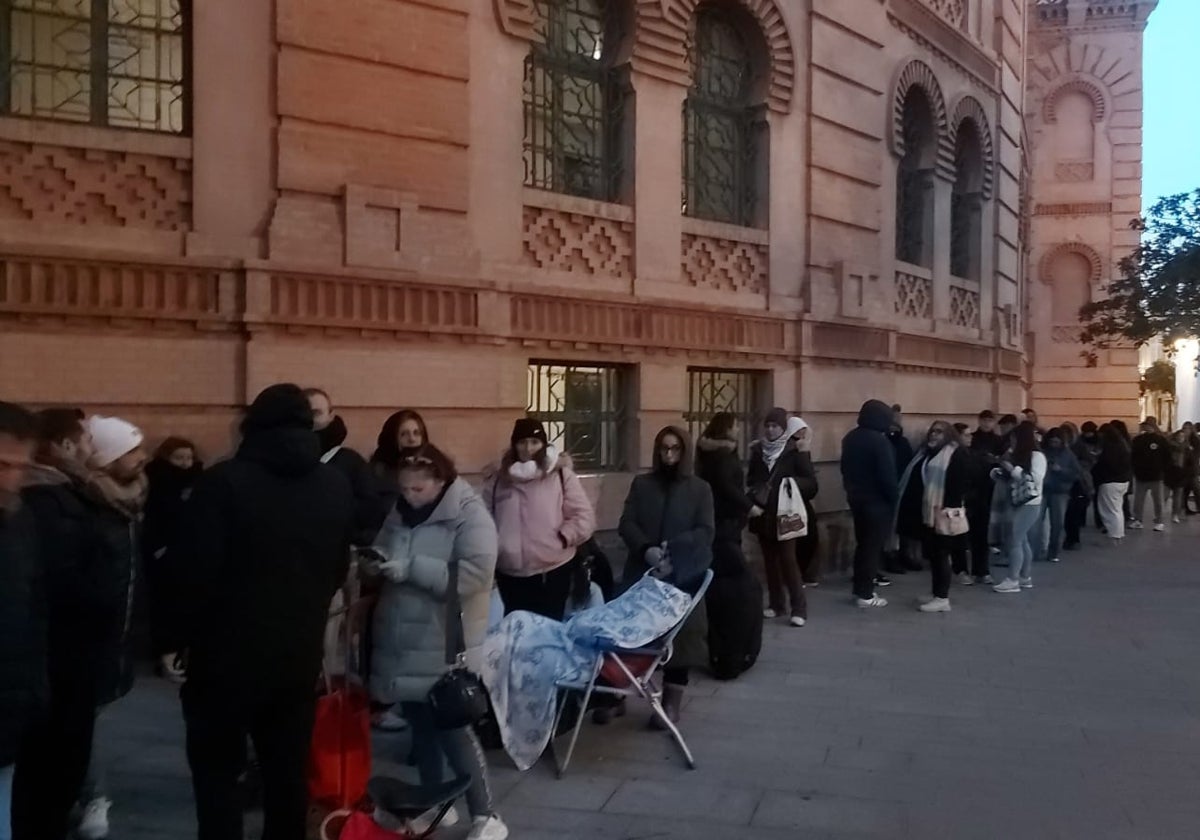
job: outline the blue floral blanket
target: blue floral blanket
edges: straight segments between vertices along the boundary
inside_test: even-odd
[[[563,623],[528,612],[518,611],[506,616],[484,641],[481,676],[490,694],[504,745],[517,767],[524,771],[535,764],[549,742],[552,733],[557,695],[556,682],[585,680],[592,673],[601,645],[633,649],[644,646],[670,631],[686,614],[692,599],[686,592],[647,576],[612,601],[577,613]]]

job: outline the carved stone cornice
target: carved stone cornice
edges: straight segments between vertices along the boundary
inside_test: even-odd
[[[981,85],[994,94],[999,90],[997,62],[963,32],[951,26],[941,17],[918,0],[889,0],[887,16],[890,22],[922,47],[932,52],[964,74],[969,79]]]

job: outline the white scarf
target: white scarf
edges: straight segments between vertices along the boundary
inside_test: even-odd
[[[512,482],[525,482],[533,480],[539,476],[540,469],[536,460],[531,460],[526,462],[517,461],[510,465],[508,472]],[[552,445],[545,448],[546,459],[545,475],[552,473],[557,465],[559,457],[557,449]]]
[[[764,462],[767,466],[769,471],[773,471],[775,465],[781,456],[788,442],[803,429],[808,428],[808,424],[799,417],[792,417],[787,421],[787,425],[783,433],[773,441],[764,439],[759,442]]]

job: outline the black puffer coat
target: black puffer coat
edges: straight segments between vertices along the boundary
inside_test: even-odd
[[[90,693],[96,706],[107,704],[129,693],[133,683],[133,654],[130,636],[135,588],[140,570],[140,526],[123,513],[100,500],[83,485],[54,470],[42,467],[33,472],[33,482],[24,490],[24,498],[35,518],[40,555],[43,559],[48,609],[48,668],[52,692]]]
[[[799,449],[794,441],[788,441],[773,468],[769,469],[764,459],[760,441],[751,446],[747,478],[750,498],[764,510],[763,514],[750,522],[751,531],[758,535],[773,535],[777,533],[777,514],[781,484],[788,477],[796,481],[804,501],[808,504],[817,494],[819,488],[810,453]]]
[[[36,544],[35,522],[30,511],[20,508],[10,513],[0,509],[0,768],[14,764],[22,731],[46,698],[45,653],[45,603]]]
[[[745,473],[737,451],[737,442],[733,440],[701,438],[697,443],[696,472],[712,488],[716,539],[740,541],[752,504],[745,491]]]

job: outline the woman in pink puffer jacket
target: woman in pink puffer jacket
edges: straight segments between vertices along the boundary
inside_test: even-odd
[[[497,467],[485,475],[482,495],[495,521],[500,540],[496,579],[507,613],[522,609],[562,621],[570,591],[576,550],[591,537],[596,527],[595,513],[568,456],[549,445],[543,423],[533,418],[520,418],[514,426],[510,447]]]

